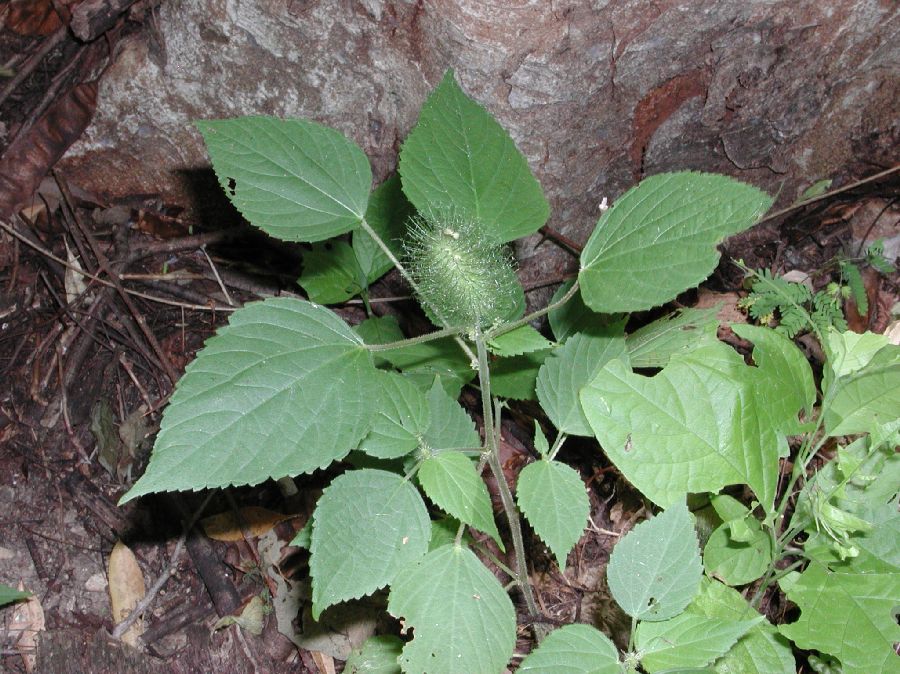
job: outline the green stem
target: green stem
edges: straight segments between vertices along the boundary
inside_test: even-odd
[[[360,222],[361,227],[374,241],[418,296],[423,297],[418,285],[403,265],[381,238],[363,217]],[[463,339],[458,336],[459,329],[454,335],[454,339],[470,360],[475,361],[475,355],[469,346]],[[443,322],[445,322],[439,311],[435,311],[437,318]]]
[[[505,323],[487,331],[484,335],[485,341],[489,341],[499,336],[529,323],[534,320],[543,316],[568,302],[579,289],[579,284],[576,278],[571,288],[566,292],[564,296],[555,302],[520,319],[509,323]]]
[[[553,444],[548,453],[548,460],[553,460],[561,449],[564,442],[568,436],[565,432],[560,431],[555,439]]]
[[[387,343],[379,344],[365,344],[366,348],[370,351],[387,351],[417,344],[424,343],[452,336],[458,336],[465,328],[447,328],[415,337],[409,338]]]
[[[503,507],[510,528],[516,564],[514,578],[522,593],[530,616],[535,619],[539,614],[528,577],[521,526],[518,513],[510,490],[504,475],[499,453],[499,444],[494,419],[494,412],[492,404],[489,365],[484,335],[476,330],[475,342],[478,359],[478,367],[482,398],[482,413],[488,452],[487,461],[495,478]],[[536,629],[538,640],[543,635]]]

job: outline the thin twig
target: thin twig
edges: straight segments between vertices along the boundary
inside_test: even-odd
[[[186,542],[189,533],[216,492],[212,490],[186,524],[166,567],[153,584],[150,589],[125,619],[116,625],[112,634],[113,638],[119,639],[150,606],[159,592],[175,571],[183,548]]]
[[[199,248],[206,258],[217,282],[226,300],[230,306],[234,306],[234,302],[222,280],[216,267],[206,250],[206,246],[204,245]]]
[[[808,205],[856,188],[863,185],[883,178],[900,171],[900,163],[891,168],[849,184],[824,193],[803,201],[798,202],[765,217],[758,221],[756,225],[776,219],[781,216]]]

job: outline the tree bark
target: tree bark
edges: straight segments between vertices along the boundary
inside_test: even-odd
[[[69,152],[63,164],[86,186],[112,195],[154,191],[184,202],[191,172],[209,165],[192,120],[254,114],[310,117],[340,129],[364,148],[380,181],[394,169],[399,145],[412,127],[422,102],[447,68],[454,68],[461,86],[497,117],[527,157],[553,206],[549,224],[576,242],[583,242],[598,217],[601,198],[613,199],[644,176],[676,168],[724,172],[779,194],[779,204],[790,203],[807,187],[823,177],[849,181],[897,162],[900,75],[900,10],[893,0],[700,0],[693,2],[630,0],[508,0],[502,3],[467,0],[168,0],[159,8],[159,34],[130,40],[102,81],[98,110],[86,134]],[[547,245],[539,247],[540,276],[560,270],[572,260]],[[527,282],[535,248],[519,245]]]

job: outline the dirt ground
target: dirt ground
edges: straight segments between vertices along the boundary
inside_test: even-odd
[[[51,171],[57,157],[85,126],[79,109],[94,93],[79,84],[60,88],[48,101],[46,83],[25,88],[0,106],[8,130],[31,129],[5,137],[4,147],[19,151],[14,185],[0,185],[0,205],[13,208],[0,233],[0,580],[32,591],[35,600],[0,609],[0,670],[8,672],[339,672],[348,649],[376,631],[396,631],[399,626],[378,616],[379,597],[328,613],[321,626],[311,626],[307,553],[288,544],[307,521],[320,490],[333,477],[335,468],[293,480],[219,492],[149,497],[118,508],[117,501],[144,469],[161,414],[178,376],[216,329],[226,323],[230,309],[260,297],[301,294],[296,281],[303,249],[271,241],[244,223],[215,190],[203,194],[205,206],[195,220],[184,217],[184,207],[144,193],[110,203]],[[750,267],[809,274],[816,289],[834,279],[839,255],[856,255],[877,238],[898,242],[900,174],[893,172],[775,217],[723,245],[723,261],[704,286],[666,307],[722,305],[723,322],[748,320],[735,304],[746,292],[741,271],[730,261],[740,258]],[[618,538],[646,514],[645,505],[589,441],[570,442],[564,457],[580,470],[591,495],[591,522],[561,575],[538,540],[530,538],[539,606],[550,625],[591,620],[619,639],[628,626],[607,597],[603,577],[609,553]],[[139,622],[141,651],[110,637],[115,627],[110,596],[142,582],[149,591],[160,577],[165,580]],[[851,305],[846,310],[851,329],[884,332],[898,298],[898,276],[863,270],[870,311],[861,317]],[[514,402],[504,428],[511,477],[532,457],[526,420],[537,408]],[[395,313],[409,326],[425,326],[412,301],[377,301],[408,294],[395,274],[373,287],[375,313]],[[523,270],[537,289],[559,277],[557,269],[542,279],[540,269]],[[336,308],[352,324],[366,316],[358,303]],[[62,53],[59,63],[44,63],[45,77],[54,79],[68,57]],[[766,609],[776,618],[791,609],[773,597]],[[113,550],[121,542],[127,549],[124,563],[109,564]],[[186,528],[184,524],[218,514],[224,521]],[[241,614],[242,626],[217,625],[222,617]],[[658,313],[633,317],[629,331],[654,318]],[[805,343],[812,362],[819,358],[816,343]],[[531,649],[523,630],[516,654]],[[474,394],[462,398],[477,419]],[[552,231],[545,231],[547,246],[561,245]],[[721,336],[739,345],[725,328]],[[568,272],[578,270],[574,254]]]

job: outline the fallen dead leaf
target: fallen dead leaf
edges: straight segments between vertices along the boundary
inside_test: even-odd
[[[704,309],[713,307],[721,303],[721,307],[717,313],[717,317],[722,325],[734,323],[747,323],[747,316],[737,307],[737,303],[740,299],[740,295],[735,292],[720,293],[701,288],[699,292],[695,308],[700,309]]]
[[[895,320],[888,326],[884,333],[887,337],[889,342],[894,345],[900,345],[900,320]]]
[[[11,632],[18,633],[15,648],[22,658],[26,672],[33,672],[36,664],[37,634],[45,629],[45,619],[43,609],[37,597],[33,595],[17,604],[11,620]],[[20,582],[18,586],[19,591],[24,591],[24,585]]]
[[[48,171],[81,135],[91,121],[96,105],[98,85],[95,81],[78,85],[57,100],[31,128],[28,132],[18,137],[6,150],[0,158],[0,217],[7,218],[19,208],[31,202],[33,194]]]
[[[231,625],[236,624],[246,631],[255,636],[259,636],[263,632],[264,622],[265,604],[260,596],[254,595],[247,603],[238,615],[229,615],[221,617],[214,625],[211,631],[216,631]]]
[[[146,593],[143,575],[133,552],[123,543],[119,541],[115,545],[110,555],[108,567],[109,590],[113,622],[117,624],[123,621],[131,612]],[[143,621],[140,617],[122,636],[122,641],[132,646],[137,646],[140,637],[146,629]]]
[[[243,539],[240,522],[232,511],[228,511],[202,519],[200,523],[208,537],[214,540],[225,542],[235,542]],[[292,517],[257,506],[247,506],[239,509],[240,518],[246,526],[250,535],[254,537],[259,537],[266,533],[279,523]]]

